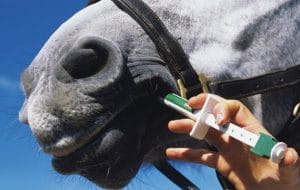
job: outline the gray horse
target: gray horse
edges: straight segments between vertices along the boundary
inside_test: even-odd
[[[142,163],[152,163],[165,158],[164,149],[169,146],[184,146],[201,147],[203,143],[182,135],[171,134],[166,127],[169,120],[178,118],[177,114],[169,110],[158,101],[159,97],[169,92],[178,92],[175,80],[158,54],[154,45],[148,36],[135,21],[119,9],[109,0],[91,1],[89,5],[64,23],[49,39],[22,76],[22,82],[26,97],[20,116],[21,121],[28,124],[42,149],[53,157],[52,165],[60,174],[79,174],[104,188],[122,188],[134,177]],[[210,1],[202,0],[144,0],[155,11],[170,31],[178,40],[189,57],[193,67],[198,73],[202,73],[216,81],[251,77],[291,66],[296,65],[300,56],[300,0],[250,0],[246,1],[236,0],[227,1],[221,0]],[[299,101],[300,91],[296,87],[250,97],[243,100],[272,134],[277,136],[289,118],[294,105]]]

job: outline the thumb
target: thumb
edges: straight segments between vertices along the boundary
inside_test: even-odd
[[[279,172],[284,175],[281,176],[291,176],[295,175],[295,176],[299,177],[300,173],[300,165],[299,156],[295,149],[291,148],[288,148],[287,152],[286,152],[285,156],[279,165]]]

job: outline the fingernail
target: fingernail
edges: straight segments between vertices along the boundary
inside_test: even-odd
[[[188,103],[183,105],[185,106],[184,107],[188,109],[192,109],[189,105]]]
[[[218,103],[220,104],[217,104],[213,111],[215,114],[216,119],[216,123],[219,125],[221,125],[222,121],[223,123],[224,117],[224,112],[225,114],[224,105],[223,107],[222,103]]]
[[[224,118],[223,114],[219,113],[218,113],[216,117],[216,121],[219,126],[222,122]]]
[[[174,155],[175,151],[176,153],[176,148],[167,148],[165,152],[167,156],[171,156]]]
[[[188,101],[188,103],[192,102],[192,100],[193,102],[196,97],[191,97]]]
[[[169,121],[168,125],[170,126],[174,125],[175,121],[171,120],[172,121]]]

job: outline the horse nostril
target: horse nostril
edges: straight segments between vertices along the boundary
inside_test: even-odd
[[[65,71],[74,79],[80,79],[90,77],[94,75],[100,71],[105,65],[107,61],[108,53],[105,49],[98,51],[92,48],[78,48],[80,49],[75,49],[68,53],[68,54],[64,59],[62,63],[62,66]]]
[[[80,85],[80,89],[84,91],[89,94],[107,92],[103,89],[110,91],[112,89],[121,88],[119,82],[127,79],[126,85],[129,81],[133,82],[130,74],[126,64],[127,58],[126,54],[121,50],[119,46],[112,41],[108,40],[98,37],[84,37],[77,41],[73,46],[67,53],[59,62],[53,71],[56,79],[61,82],[67,84],[76,84]]]

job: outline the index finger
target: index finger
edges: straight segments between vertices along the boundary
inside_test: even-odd
[[[188,100],[188,105],[194,109],[201,109],[203,106],[208,95],[207,93],[202,93],[198,95],[193,97]]]
[[[175,133],[184,134],[189,134],[193,127],[194,123],[194,121],[190,119],[182,119],[178,120],[174,120],[169,122],[168,126],[169,130]]]

